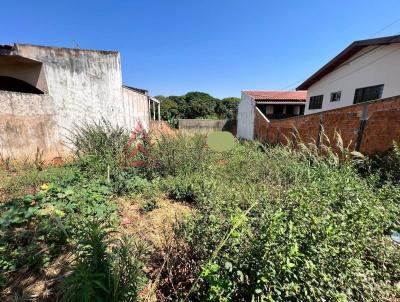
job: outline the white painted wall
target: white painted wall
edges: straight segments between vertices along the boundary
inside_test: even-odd
[[[124,123],[128,129],[134,129],[137,125],[139,121],[144,128],[148,130],[150,126],[149,125],[149,104],[147,96],[134,91],[124,87],[122,89],[123,95],[124,119]]]
[[[237,137],[242,139],[253,140],[254,136],[254,130],[255,108],[255,101],[251,97],[246,94],[242,92],[238,110],[237,127]]]
[[[367,47],[356,54],[350,59],[339,67],[308,88],[307,97],[307,101],[305,109],[305,114],[309,114],[322,111],[348,106],[353,104],[354,94],[356,89],[376,85],[384,84],[382,99],[383,98],[400,95],[400,44],[392,44],[383,46],[373,50],[376,46]],[[309,101],[311,96],[316,96],[319,95],[324,95],[322,109],[309,110]],[[341,100],[336,102],[330,102],[331,92],[341,91]],[[358,59],[354,59],[361,55]]]
[[[122,75],[120,59],[120,54],[116,52],[47,47],[31,45],[17,44],[17,51],[19,55],[39,61],[43,63],[49,93],[53,98],[60,137],[64,138],[69,135],[69,131],[75,123],[97,121],[103,117],[113,123],[124,127],[130,130],[134,127],[136,121],[141,119],[145,128],[149,128],[147,97],[133,91],[127,92],[122,88]]]

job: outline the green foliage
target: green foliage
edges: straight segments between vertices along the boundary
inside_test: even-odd
[[[179,174],[183,174],[187,175],[199,169],[206,163],[211,151],[206,148],[206,140],[204,136],[198,136],[190,137],[183,135],[179,135],[177,139],[170,140],[172,139],[163,136],[158,139],[156,144],[149,150],[149,155],[148,166],[146,172],[149,177],[164,177],[170,175],[175,176]]]
[[[159,208],[159,206],[156,199],[152,198],[153,199],[146,200],[141,203],[140,207],[140,211],[141,213],[145,213],[150,212],[158,208]]]
[[[63,300],[68,302],[77,301],[113,301],[117,302],[132,301],[136,301],[140,290],[144,283],[145,279],[142,268],[145,251],[144,246],[124,236],[121,240],[112,239],[110,229],[96,221],[87,224],[81,231],[78,237],[77,248],[75,252],[76,262],[73,272],[65,280],[63,285],[64,291]]]
[[[223,117],[229,119],[236,119],[237,114],[237,110],[240,102],[240,98],[231,97],[229,98],[225,98],[218,102],[217,103],[215,110],[216,114],[220,117]]]
[[[44,183],[57,181],[61,181],[75,177],[78,170],[76,166],[70,165],[59,167],[52,166],[40,171],[30,163],[26,165],[13,167],[13,169],[8,171],[0,169],[0,195],[2,194],[6,195],[8,199],[17,198],[33,191],[35,191],[38,186]]]
[[[161,96],[156,96],[161,102],[161,112],[162,118],[170,123],[174,128],[176,125],[176,119],[187,119],[202,118],[215,119],[219,118],[224,119],[232,119],[236,118],[236,113],[240,99],[231,97],[220,100],[209,95],[209,94],[201,92],[190,92],[182,96],[171,96],[167,97]]]
[[[174,143],[162,141],[159,152],[160,160],[170,163],[164,167],[161,162],[159,175],[164,176],[163,187],[174,199],[190,201],[196,208],[192,216],[176,229],[175,239],[178,246],[186,246],[180,253],[172,254],[168,260],[173,265],[165,272],[175,284],[184,278],[194,280],[190,287],[172,293],[163,287],[166,296],[171,299],[187,298],[196,301],[378,301],[395,297],[396,285],[400,280],[400,251],[389,238],[390,231],[400,229],[400,188],[389,184],[376,187],[376,177],[362,178],[350,162],[340,161],[338,156],[328,150],[323,158],[312,148],[295,151],[285,147],[265,148],[256,144],[245,143],[237,146],[232,151],[218,154],[201,145],[193,147],[199,139],[177,138]],[[186,266],[182,261],[193,264],[190,277],[179,268]]]
[[[91,180],[84,178],[77,173],[76,176],[57,181],[59,183],[44,184],[36,195],[28,195],[23,198],[18,198],[5,203],[0,208],[0,269],[2,273],[7,273],[21,267],[36,268],[44,267],[62,252],[66,250],[68,241],[80,228],[82,223],[95,217],[99,219],[107,219],[111,222],[116,222],[117,218],[115,214],[116,205],[108,199],[111,195],[111,189],[100,181],[95,179]]]
[[[386,152],[382,154],[377,154],[370,157],[365,160],[360,164],[357,165],[359,169],[364,175],[368,175],[372,173],[376,174],[379,178],[382,183],[387,182],[392,182],[400,186],[400,146],[397,142],[393,142],[393,150]]]
[[[102,175],[105,177],[112,177],[119,173],[121,166],[125,166],[127,161],[129,133],[124,128],[114,125],[103,117],[99,122],[94,121],[90,123],[84,123],[81,125],[75,125],[75,127],[72,131],[69,140],[73,147],[75,154],[81,161],[81,169],[93,174]]]
[[[57,256],[64,248],[67,241],[67,233],[61,221],[64,214],[62,211],[56,209],[46,202],[44,193],[41,192],[35,196],[28,195],[23,198],[13,200],[0,206],[0,273],[6,274],[20,267],[27,266],[33,268],[38,268],[47,266],[53,258]]]

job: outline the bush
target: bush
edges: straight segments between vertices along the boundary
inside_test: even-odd
[[[76,253],[76,265],[71,275],[66,278],[63,285],[64,291],[63,300],[68,302],[77,301],[113,301],[117,302],[132,301],[137,301],[139,292],[145,281],[145,277],[143,271],[143,261],[145,253],[144,246],[126,237],[119,240],[112,239],[110,230],[105,226],[98,222],[92,222],[85,227],[78,238],[78,243]]]
[[[206,146],[206,140],[204,136],[196,135],[198,136],[190,137],[183,135],[179,135],[178,137],[172,138],[164,136],[160,137],[157,141],[149,150],[146,172],[149,177],[164,177],[170,175],[175,176],[179,174],[188,175],[193,172],[200,170],[202,166],[206,164],[212,153]]]
[[[171,142],[160,145],[161,158],[172,163],[173,170],[161,166],[162,176],[169,175],[162,181],[164,190],[168,191],[171,197],[180,200],[190,200],[197,210],[176,231],[175,240],[177,246],[185,246],[168,256],[169,265],[162,273],[172,283],[163,285],[160,289],[168,299],[187,299],[195,301],[380,301],[394,297],[396,293],[396,285],[400,280],[400,251],[389,239],[390,230],[400,229],[399,213],[400,188],[389,184],[377,188],[375,177],[361,178],[350,162],[340,161],[338,156],[327,150],[324,157],[306,148],[297,151],[284,147],[262,148],[255,143],[246,143],[237,146],[230,152],[216,154],[205,148],[187,148],[195,143],[187,140],[184,145],[179,141],[170,147]],[[178,280],[192,279],[191,287],[186,284],[178,290],[171,290]],[[184,150],[191,150],[188,157],[180,154],[178,145]],[[190,264],[192,274],[189,278],[185,269]]]
[[[110,178],[118,174],[123,166],[125,166],[127,158],[129,152],[128,148],[129,134],[124,128],[115,125],[103,118],[99,122],[87,122],[80,125],[75,125],[75,128],[71,132],[69,139],[71,145],[76,156],[81,160],[80,165],[81,169],[99,175]]]

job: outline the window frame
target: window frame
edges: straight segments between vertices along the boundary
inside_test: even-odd
[[[315,95],[317,96],[312,96],[310,97],[308,109],[311,110],[322,109],[323,99],[324,99],[324,95]]]
[[[369,86],[357,88],[356,87],[353,100],[353,104],[357,104],[366,102],[382,98],[384,88],[384,84],[381,84],[377,85]],[[378,89],[378,91],[369,91],[367,90]]]
[[[341,99],[341,92],[343,91],[335,91],[331,93],[330,102],[339,102]],[[333,96],[338,96],[338,98],[336,98]]]

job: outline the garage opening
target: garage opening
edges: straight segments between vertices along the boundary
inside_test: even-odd
[[[24,57],[13,55],[0,55],[0,90],[24,93],[41,94],[47,93],[47,83],[43,69],[43,63]]]
[[[45,94],[41,90],[30,84],[26,82],[12,77],[4,76],[0,76],[0,90],[4,90],[8,91],[25,93],[40,94]]]

